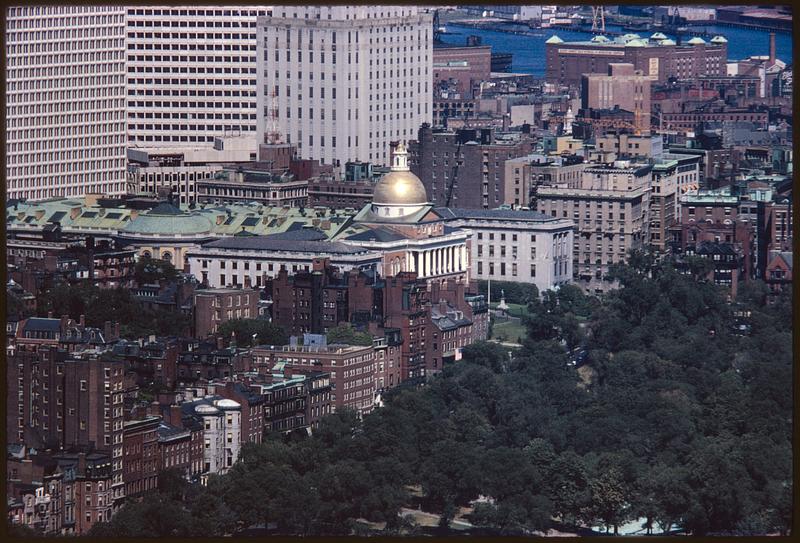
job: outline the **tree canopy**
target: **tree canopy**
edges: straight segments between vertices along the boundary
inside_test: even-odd
[[[360,420],[349,410],[326,417],[311,438],[286,439],[273,435],[261,445],[247,444],[229,474],[216,478],[204,496],[217,496],[231,527],[268,526],[279,534],[306,535],[363,533],[362,520],[386,524],[386,533],[410,533],[400,509],[412,503],[439,515],[445,529],[461,508],[475,504],[469,519],[473,525],[496,534],[529,534],[555,527],[566,531],[602,525],[612,533],[627,522],[640,520],[644,531],[680,529],[694,535],[787,533],[792,521],[792,405],[791,296],[787,292],[770,303],[758,285],[744,289],[739,299],[729,304],[723,291],[703,278],[680,274],[667,263],[641,257],[614,271],[621,288],[596,299],[571,288],[546,293],[529,303],[528,336],[520,349],[511,352],[493,342],[466,346],[462,362],[451,364],[421,387],[397,387],[385,395],[386,405]],[[125,507],[150,516],[137,533],[182,534],[193,506],[176,499],[182,513],[165,507],[155,512],[141,504]],[[734,310],[750,312],[750,335],[741,335],[734,326]],[[584,366],[572,366],[570,352],[577,345],[589,352]],[[112,523],[131,523],[129,512],[113,518]],[[158,525],[168,511],[174,526]]]
[[[102,328],[105,322],[117,322],[121,323],[120,332],[123,337],[134,339],[148,335],[173,336],[183,336],[189,332],[191,318],[179,312],[156,308],[152,309],[146,307],[134,298],[129,289],[123,287],[111,288],[101,288],[84,282],[74,285],[57,285],[39,294],[37,298],[37,312],[39,316],[46,316],[50,311],[55,316],[67,315],[75,319],[84,314],[87,326]]]

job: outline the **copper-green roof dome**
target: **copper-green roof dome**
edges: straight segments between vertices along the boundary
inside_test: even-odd
[[[122,231],[126,233],[139,234],[155,234],[159,235],[178,234],[186,235],[210,233],[212,226],[211,222],[199,213],[187,213],[168,203],[161,203],[147,213],[143,213],[128,223]]]

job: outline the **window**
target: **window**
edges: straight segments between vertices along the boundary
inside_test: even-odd
[[[536,266],[535,264],[531,264],[530,272],[530,276],[532,277],[536,277]]]
[[[87,389],[87,383],[85,380],[81,380],[80,383],[80,390],[82,391],[86,391]]]

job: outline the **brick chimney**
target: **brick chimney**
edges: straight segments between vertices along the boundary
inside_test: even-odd
[[[81,314],[79,318],[79,324],[81,329],[83,329],[85,326],[85,315]]]
[[[48,319],[52,319],[53,317],[53,313],[52,311],[48,311],[47,317]]]
[[[69,317],[66,315],[62,315],[60,319],[60,331],[62,334],[66,331],[69,321]]]
[[[770,66],[774,64],[776,59],[776,36],[774,32],[770,32],[769,37],[769,64]]]
[[[179,405],[171,405],[169,409],[169,418],[168,422],[172,425],[179,428],[183,428],[182,415],[182,411]]]

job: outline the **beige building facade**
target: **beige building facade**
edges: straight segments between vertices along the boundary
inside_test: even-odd
[[[575,233],[573,243],[573,275],[591,289],[603,290],[610,286],[601,280],[608,273],[610,264],[624,261],[630,249],[641,249],[650,239],[650,201],[652,177],[652,166],[619,161],[611,165],[588,166],[583,173],[580,186],[572,188],[565,186],[543,186],[538,188],[538,210],[553,217],[570,218],[575,224]]]

